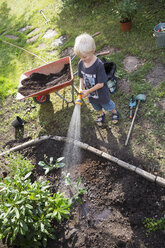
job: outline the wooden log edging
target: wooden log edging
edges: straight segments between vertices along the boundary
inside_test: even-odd
[[[51,139],[58,141],[68,142],[73,143],[81,148],[85,150],[87,150],[97,155],[113,162],[126,169],[136,173],[137,174],[148,180],[157,184],[163,187],[165,187],[165,179],[161,177],[154,175],[138,167],[123,161],[109,154],[104,152],[85,143],[75,140],[60,136],[56,136],[46,135],[47,136],[42,136],[38,138],[36,138],[30,141],[26,142],[22,144],[0,153],[0,156],[2,156],[6,155],[11,152],[17,151],[29,147],[27,146],[32,146],[40,143],[46,140]]]

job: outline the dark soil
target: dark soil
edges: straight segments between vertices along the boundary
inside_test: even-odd
[[[110,162],[87,151],[81,150],[81,156],[82,160],[80,164],[74,164],[66,170],[71,174],[72,181],[75,181],[80,176],[82,180],[82,187],[86,187],[86,192],[83,197],[83,205],[76,205],[72,212],[70,220],[66,221],[59,225],[56,225],[55,230],[57,241],[49,240],[47,248],[97,248],[164,248],[165,233],[158,231],[151,234],[147,237],[143,222],[146,217],[162,217],[165,203],[165,189],[158,186],[133,173],[122,168],[117,165]],[[62,142],[57,142],[53,140],[48,140],[34,147],[28,148],[23,151],[24,156],[32,160],[36,166],[34,172],[34,181],[40,176],[44,176],[44,171],[37,163],[42,160],[45,153],[48,157],[52,156],[56,159],[63,155],[64,145]],[[62,181],[61,168],[48,174],[47,178],[51,184],[55,185],[53,191],[65,189]]]
[[[27,96],[38,92],[55,86],[58,85],[60,85],[70,80],[71,78],[70,69],[69,64],[65,64],[63,69],[59,72],[54,74],[55,73],[50,73],[49,75],[38,73],[33,73],[27,78],[21,81],[21,82],[23,86],[19,88],[19,94],[20,92],[23,96]]]

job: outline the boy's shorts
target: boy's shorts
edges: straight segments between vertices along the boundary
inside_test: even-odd
[[[105,104],[99,104],[91,103],[93,107],[96,111],[101,111],[103,109],[106,111],[112,111],[115,107],[115,103],[111,100],[110,99],[109,103]]]

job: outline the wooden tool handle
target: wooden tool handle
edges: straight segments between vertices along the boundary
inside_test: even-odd
[[[132,120],[132,122],[129,130],[125,144],[125,146],[127,146],[131,133],[131,132],[133,128],[134,123],[139,106],[140,102],[139,100],[135,111],[134,116]]]

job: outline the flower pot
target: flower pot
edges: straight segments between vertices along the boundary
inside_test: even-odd
[[[125,30],[125,32],[130,30],[132,25],[132,21],[131,20],[127,22],[120,22],[121,28],[124,32]]]

